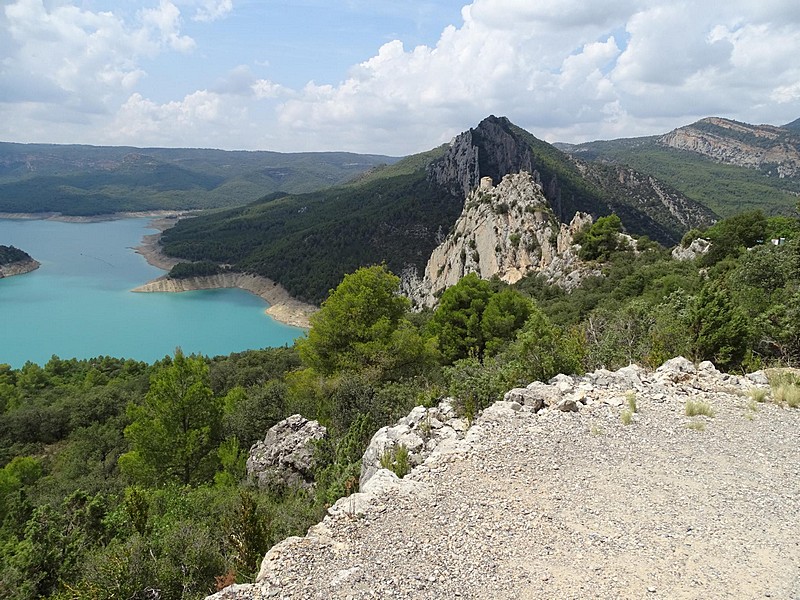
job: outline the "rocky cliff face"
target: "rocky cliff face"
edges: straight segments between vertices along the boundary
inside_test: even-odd
[[[460,198],[464,198],[479,185],[480,180],[484,177],[490,177],[494,183],[498,183],[506,174],[526,171],[538,177],[533,167],[532,149],[509,131],[510,122],[505,118],[490,116],[479,123],[477,127],[462,133],[454,139],[444,157],[430,165],[428,171],[429,178],[438,184],[443,186],[452,194]]]
[[[592,223],[591,215],[579,212],[568,225],[559,223],[544,196],[541,185],[528,172],[506,175],[495,187],[489,177],[482,179],[479,186],[468,195],[463,211],[450,234],[433,252],[421,280],[413,273],[405,273],[403,280],[403,290],[417,307],[432,306],[443,290],[453,285],[466,274],[474,272],[486,280],[495,276],[512,284],[531,272],[541,272],[551,281],[570,287],[578,282],[582,273],[573,244],[573,236],[583,227]]]
[[[661,137],[659,143],[665,146],[697,153],[721,163],[761,170],[772,176],[783,178],[800,176],[800,136],[788,129],[766,125],[755,126],[719,118],[707,118],[688,126],[679,128]]]

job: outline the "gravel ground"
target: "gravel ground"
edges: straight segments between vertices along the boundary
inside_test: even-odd
[[[340,501],[338,514],[313,527],[308,537],[290,539],[268,553],[260,584],[227,588],[217,598],[349,599],[380,598],[434,599],[645,598],[800,598],[800,410],[751,401],[746,392],[751,382],[714,373],[702,375],[645,374],[636,393],[637,412],[628,426],[622,422],[619,395],[629,380],[598,387],[587,377],[572,383],[583,381],[584,402],[575,413],[550,408],[535,414],[531,407],[502,402],[484,413],[461,442],[444,445],[399,484],[360,501]],[[715,416],[685,416],[686,400],[703,400],[714,409]]]

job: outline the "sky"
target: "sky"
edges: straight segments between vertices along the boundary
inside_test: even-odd
[[[295,151],[339,150],[400,156],[423,151],[447,142],[488,115],[505,116],[544,141],[576,142],[664,133],[707,116],[719,116],[756,124],[784,124],[800,117],[800,8],[798,0],[475,0],[125,0],[0,0],[0,141]]]

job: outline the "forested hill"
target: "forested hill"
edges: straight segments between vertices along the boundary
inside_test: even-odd
[[[90,215],[129,211],[217,208],[243,205],[267,194],[277,192],[303,193],[343,183],[378,165],[394,163],[397,158],[339,152],[295,153],[228,151],[205,149],[184,149],[0,143],[0,212],[57,212],[67,215]]]
[[[460,214],[467,192],[477,186],[481,177],[491,177],[496,184],[507,174],[527,171],[535,175],[559,219],[570,220],[577,209],[600,216],[616,212],[630,234],[647,235],[665,244],[676,244],[687,229],[710,224],[715,214],[680,193],[630,169],[619,172],[605,165],[591,165],[578,161],[511,123],[508,119],[489,116],[476,127],[458,135],[450,145],[406,158],[395,164],[366,174],[353,184],[307,194],[286,196],[271,195],[246,207],[181,222],[162,236],[163,247],[166,254],[191,261],[211,260],[271,278],[283,284],[295,297],[318,304],[345,274],[365,265],[385,262],[393,272],[400,273],[410,266],[422,271],[431,252],[451,228]]]
[[[660,136],[656,136],[591,142],[577,145],[558,145],[564,150],[579,159],[628,166],[650,174],[694,200],[708,207],[724,218],[748,210],[760,210],[771,215],[793,215],[800,187],[800,134],[797,121],[778,127],[763,125],[758,126],[717,118],[707,118]]]

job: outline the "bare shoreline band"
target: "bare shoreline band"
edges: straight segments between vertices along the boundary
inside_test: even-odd
[[[294,298],[279,284],[265,277],[243,273],[223,273],[215,275],[193,277],[178,279],[170,279],[164,275],[132,290],[134,292],[177,292],[225,288],[239,288],[258,295],[270,305],[264,312],[281,323],[308,329],[310,325],[310,316],[318,309],[314,306],[304,303]],[[160,251],[159,240],[162,231],[174,225],[178,218],[159,218],[150,223],[160,232],[144,236],[142,244],[133,250],[143,256],[148,263],[163,270],[170,270],[179,260],[165,255]]]

